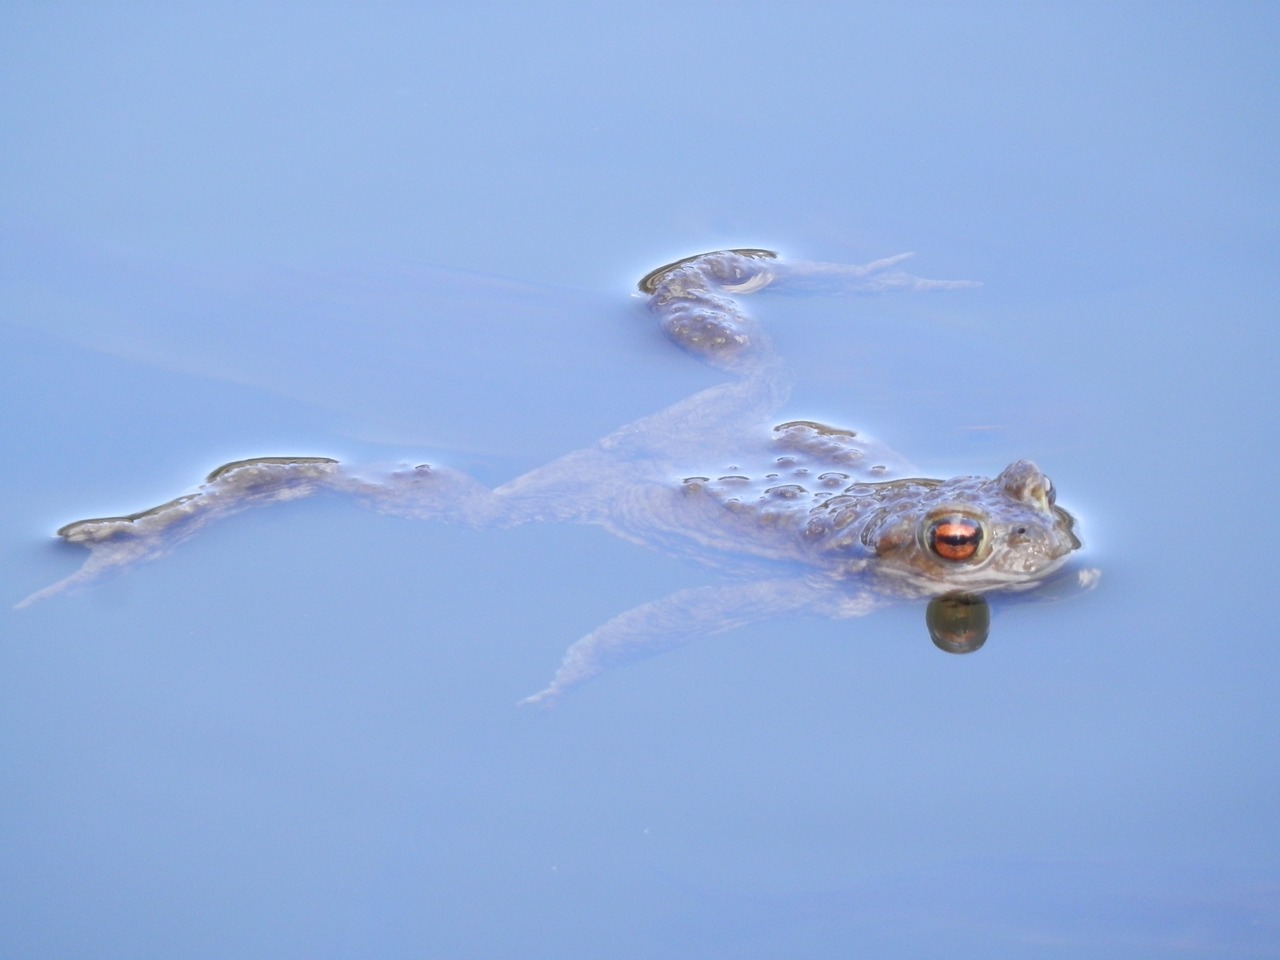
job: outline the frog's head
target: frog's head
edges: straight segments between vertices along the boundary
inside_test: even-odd
[[[975,592],[1026,589],[1039,583],[1061,566],[1081,544],[1074,531],[1075,518],[1056,504],[1052,482],[1032,462],[1020,459],[993,479],[965,477],[939,482],[905,502],[895,504],[890,497],[862,529],[862,546],[876,557],[876,570],[916,594],[933,595],[957,589]]]

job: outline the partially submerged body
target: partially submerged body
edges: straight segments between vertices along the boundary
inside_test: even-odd
[[[285,457],[239,461],[216,469],[198,491],[134,515],[74,522],[57,531],[65,540],[83,544],[91,551],[80,571],[22,601],[24,606],[112,570],[160,555],[210,521],[252,506],[329,491],[348,495],[384,513],[480,526],[559,521],[599,524],[625,539],[675,553],[692,554],[737,574],[732,583],[686,590],[623,613],[572,645],[550,685],[525,702],[550,701],[625,651],[659,649],[793,610],[850,618],[897,599],[932,598],[930,630],[941,647],[974,650],[985,637],[985,627],[974,627],[973,612],[983,592],[1031,589],[1044,583],[1080,545],[1071,516],[1056,504],[1051,482],[1031,462],[1018,460],[994,478],[923,479],[885,446],[849,430],[801,420],[763,428],[787,396],[786,376],[766,337],[734,299],[775,283],[816,279],[866,289],[935,289],[970,285],[964,282],[930,281],[892,270],[901,256],[860,267],[781,262],[766,250],[709,253],[671,264],[646,276],[639,285],[670,338],[736,378],[621,428],[598,442],[492,490],[456,470],[423,465],[384,472],[360,470],[327,458]]]

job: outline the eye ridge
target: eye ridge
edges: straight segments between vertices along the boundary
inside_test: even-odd
[[[953,562],[963,562],[971,559],[977,554],[983,539],[983,529],[981,524],[971,517],[960,515],[951,515],[938,518],[929,525],[927,542],[931,551],[941,559]]]

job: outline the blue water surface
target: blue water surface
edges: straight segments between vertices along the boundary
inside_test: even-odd
[[[719,379],[655,332],[631,291],[641,274],[676,257],[727,246],[765,246],[795,257],[857,263],[912,249],[921,275],[983,280],[981,289],[865,297],[763,297],[753,304],[799,379],[785,414],[871,429],[932,474],[992,473],[1019,456],[1037,460],[1079,517],[1099,588],[1061,603],[1003,607],[980,654],[948,658],[929,643],[914,605],[840,622],[799,617],[758,624],[606,673],[545,714],[513,706],[546,683],[565,646],[619,612],[716,575],[585,528],[470,529],[408,522],[323,498],[246,514],[127,574],[0,618],[0,956],[19,958],[1280,957],[1280,717],[1272,585],[1279,531],[1268,493],[1277,469],[1277,12],[1263,5],[764,4],[527,4],[5,8],[0,36],[0,421],[5,457],[0,567],[10,604],[76,569],[80,555],[50,535],[68,520],[140,510],[184,492],[222,461],[281,453],[451,464],[497,484]]]

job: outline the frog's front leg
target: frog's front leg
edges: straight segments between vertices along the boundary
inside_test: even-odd
[[[343,494],[376,510],[419,519],[441,519],[478,526],[494,520],[493,493],[473,479],[457,471],[423,465],[378,473],[353,470],[328,457],[271,457],[232,462],[214,470],[195,492],[134,514],[77,521],[57,530],[63,540],[86,547],[90,553],[78,571],[20,601],[19,609],[111,573],[162,556],[211,523],[250,508],[299,499],[327,492]]]
[[[881,601],[869,593],[859,592],[835,600],[831,596],[832,584],[795,577],[686,589],[619,614],[569,647],[549,686],[519,702],[523,705],[550,705],[571,688],[597,675],[611,665],[635,657],[654,655],[695,640],[790,612],[809,611],[844,617],[866,614]]]

